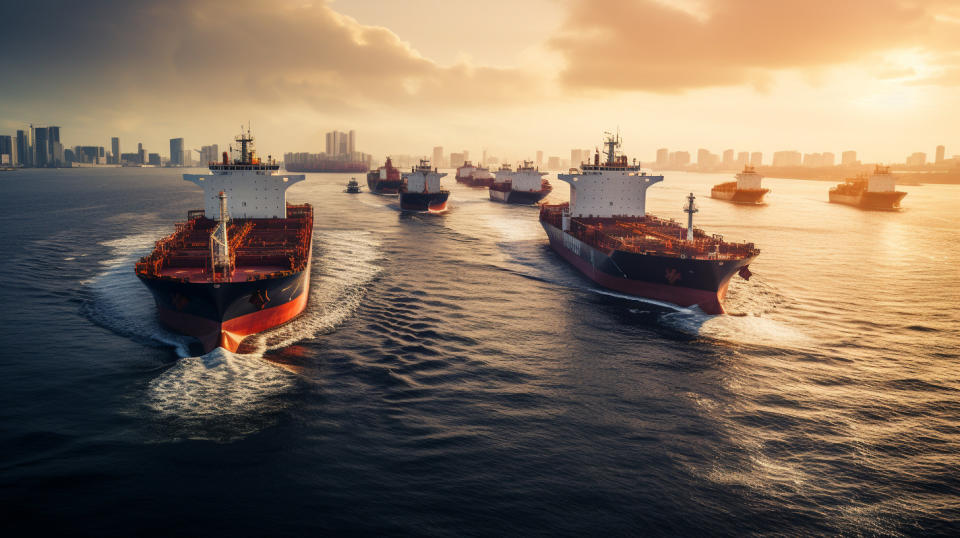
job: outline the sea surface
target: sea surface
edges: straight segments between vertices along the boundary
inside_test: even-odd
[[[342,192],[350,174],[311,174],[287,193],[289,201],[314,203],[316,214],[310,306],[290,324],[246,340],[239,353],[192,354],[190,340],[163,330],[155,319],[152,298],[133,274],[133,263],[200,202],[201,193],[174,169],[69,169],[0,172],[0,222],[5,246],[0,261],[0,505],[4,528],[17,534],[286,536],[325,533],[381,535],[901,535],[960,534],[960,186],[906,186],[902,212],[868,212],[826,202],[830,183],[767,178],[769,204],[751,208],[708,199],[710,186],[729,176],[673,173],[648,191],[648,212],[681,221],[685,194],[698,195],[696,225],[730,239],[754,242],[762,251],[749,282],[735,276],[726,303],[729,315],[712,317],[687,309],[672,309],[598,289],[549,250],[534,207],[503,206],[447,177],[452,207],[446,214],[402,214],[395,198]],[[555,180],[554,201],[567,198],[566,185]]]

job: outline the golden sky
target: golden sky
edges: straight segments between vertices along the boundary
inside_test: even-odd
[[[228,142],[243,122],[251,121],[262,154],[322,150],[324,131],[357,129],[359,149],[381,156],[387,153],[428,154],[434,145],[517,159],[539,150],[568,158],[570,149],[596,146],[603,131],[620,127],[628,154],[651,161],[657,148],[756,151],[794,149],[805,152],[857,150],[864,161],[902,161],[906,154],[946,144],[948,155],[960,154],[960,0],[606,0],[443,1],[431,0],[239,1],[89,2],[81,10],[71,1],[15,2],[0,44],[11,55],[0,83],[0,131],[7,135],[27,122],[60,125],[65,144],[108,145],[110,136],[120,136],[124,152],[141,140],[149,150],[166,153],[169,137],[184,136],[188,147]]]

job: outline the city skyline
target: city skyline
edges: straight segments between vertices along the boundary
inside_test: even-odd
[[[11,58],[11,77],[3,77],[0,128],[6,135],[27,124],[56,124],[76,134],[70,143],[104,145],[114,136],[164,149],[171,139],[230,141],[240,123],[252,122],[263,154],[323,151],[325,132],[349,127],[365,133],[365,151],[375,155],[424,152],[441,141],[452,147],[485,148],[491,153],[566,155],[570,147],[596,147],[604,130],[622,129],[627,154],[648,157],[659,147],[741,147],[770,154],[788,147],[804,153],[856,149],[864,161],[897,162],[909,153],[955,142],[955,126],[960,120],[959,6],[935,0],[904,5],[895,1],[807,2],[769,3],[669,0],[610,3],[602,14],[585,1],[536,1],[519,6],[496,1],[470,21],[484,30],[479,37],[456,31],[473,4],[419,0],[402,8],[372,1],[262,4],[241,1],[225,9],[215,2],[167,3],[144,6],[104,1],[67,18],[48,16],[69,5],[43,1],[14,9],[0,42],[10,51],[26,40],[37,45]],[[267,38],[245,39],[252,24]],[[203,24],[214,17],[222,22],[213,29]],[[645,28],[642,38],[632,34],[637,24]]]

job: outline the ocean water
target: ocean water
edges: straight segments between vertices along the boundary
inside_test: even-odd
[[[707,198],[710,187],[727,176],[672,173],[648,191],[648,211],[680,221],[686,192],[698,194],[697,226],[730,239],[752,241],[762,250],[749,281],[734,277],[723,317],[665,307],[598,289],[549,250],[535,209],[490,203],[485,192],[444,181],[452,191],[450,211],[442,215],[403,215],[392,198],[341,192],[350,175],[312,174],[287,196],[316,206],[312,287],[308,311],[290,324],[246,340],[239,353],[191,354],[190,339],[163,330],[154,319],[152,299],[133,274],[132,263],[199,203],[199,190],[179,179],[179,170],[154,169],[12,171],[0,174],[0,222],[7,246],[0,261],[0,507],[5,527],[19,534],[124,535],[298,535],[325,532],[385,535],[547,535],[958,534],[960,525],[960,186],[909,186],[900,213],[875,213],[826,203],[829,182],[768,179],[769,204],[747,208]],[[554,201],[567,197],[566,185],[555,181]]]

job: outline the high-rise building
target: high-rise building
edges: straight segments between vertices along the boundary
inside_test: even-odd
[[[445,167],[444,159],[443,146],[437,146],[433,148],[432,157],[432,164],[436,167]]]
[[[846,166],[853,166],[859,163],[857,161],[856,151],[852,150],[848,150],[841,153],[841,165]]]
[[[736,165],[737,169],[742,170],[749,162],[749,152],[739,152],[737,156]]]
[[[697,158],[697,168],[700,170],[710,170],[716,168],[720,161],[719,156],[710,152],[709,150],[701,148],[702,149],[698,149]]]
[[[561,160],[559,156],[549,156],[547,163],[547,170],[561,170]]]
[[[157,153],[149,153],[148,157],[147,164],[155,166],[161,166],[161,156]]]
[[[668,148],[659,148],[656,153],[656,160],[655,165],[659,168],[663,168],[669,165],[669,152]]]
[[[945,155],[945,145],[939,145],[936,147],[935,164],[939,164],[943,163]]]
[[[204,166],[210,163],[220,161],[219,148],[217,144],[212,145],[208,145],[202,146],[199,155],[199,165]]]
[[[579,149],[571,149],[571,155],[570,162],[572,167],[578,167],[584,162],[584,158],[583,151]]]
[[[138,159],[138,164],[147,164],[147,154],[143,147],[143,143],[138,143],[138,153],[137,151]]]
[[[183,166],[184,162],[184,138],[175,138],[169,140],[170,146],[170,151],[169,164],[172,166]]]
[[[691,156],[689,152],[685,151],[678,151],[670,154],[670,166],[673,168],[681,168],[685,167],[689,165],[691,161]]]
[[[723,168],[727,169],[731,169],[735,166],[734,157],[734,153],[735,153],[733,149],[728,149],[723,152],[722,157],[722,164]]]
[[[9,135],[0,135],[0,166],[10,166],[15,165],[13,149],[14,151],[13,138]]]
[[[17,130],[16,136],[17,152],[17,160],[19,165],[25,167],[32,166],[31,147],[29,133],[23,130]]]
[[[352,156],[356,151],[356,134],[355,130],[350,130],[348,134],[348,145],[347,150],[348,154]]]
[[[35,127],[31,126],[32,133],[31,138],[33,141],[33,166],[40,167],[47,167],[52,166],[49,151],[49,141],[47,128],[39,127]]]
[[[831,152],[823,152],[821,159],[821,166],[826,167],[831,167],[835,165],[835,154]]]
[[[113,164],[119,164],[120,160],[120,146],[118,137],[111,137],[111,144],[112,160]]]
[[[451,152],[450,157],[450,161],[449,165],[451,168],[455,168],[463,166],[465,161],[465,157],[463,153]]]
[[[926,154],[922,152],[916,152],[908,156],[905,163],[909,166],[924,166],[926,163]]]
[[[772,166],[777,167],[802,166],[802,156],[801,152],[790,150],[774,152]]]
[[[762,152],[752,152],[750,158],[750,162],[751,166],[757,167],[762,166]]]
[[[48,152],[49,166],[61,166],[64,161],[64,149],[60,140],[60,126],[51,126],[47,128],[48,144]]]
[[[539,149],[536,153],[536,163],[538,168],[543,166],[543,151]]]

